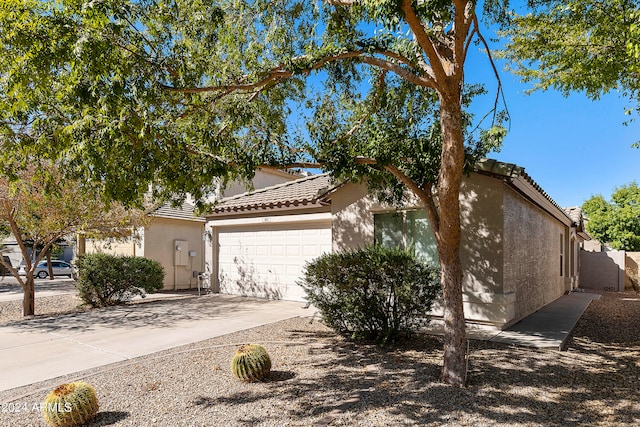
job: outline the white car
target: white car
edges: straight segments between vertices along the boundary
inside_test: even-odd
[[[67,276],[72,279],[74,276],[73,266],[65,261],[56,260],[52,260],[51,263],[54,276]],[[46,278],[49,274],[49,270],[48,266],[47,261],[40,261],[35,270],[35,276],[39,278]],[[25,265],[21,265],[18,272],[21,275],[26,275]]]

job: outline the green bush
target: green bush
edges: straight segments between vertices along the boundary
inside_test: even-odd
[[[135,256],[116,256],[102,253],[81,255],[76,262],[80,273],[76,284],[81,299],[86,303],[94,307],[100,307],[123,304],[128,301],[136,295],[145,297],[147,293],[153,293],[162,289],[165,273],[163,268],[157,261]]]
[[[348,252],[325,254],[306,265],[303,279],[300,285],[304,288],[308,301],[319,309],[324,322],[337,332],[352,339],[361,340],[372,340],[381,344],[391,340],[397,340],[409,335],[416,330],[419,325],[427,321],[433,302],[440,294],[439,268],[422,264],[407,250],[374,245]]]

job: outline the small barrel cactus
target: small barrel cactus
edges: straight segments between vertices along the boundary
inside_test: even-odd
[[[98,411],[99,406],[97,397],[94,388],[90,385],[84,382],[79,381],[61,385],[47,395],[42,409],[45,420],[51,425],[57,427],[64,427],[85,424],[94,418]]]
[[[269,375],[271,368],[271,361],[269,355],[264,347],[258,344],[243,344],[237,351],[233,357],[231,363],[231,370],[234,376],[243,381],[249,382],[262,379]]]

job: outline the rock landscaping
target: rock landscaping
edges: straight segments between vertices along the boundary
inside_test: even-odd
[[[0,426],[47,426],[38,407],[50,391],[61,384],[82,380],[95,387],[100,407],[90,426],[397,426],[617,426],[640,425],[640,335],[637,324],[640,317],[640,296],[633,292],[603,294],[601,300],[593,301],[577,325],[567,351],[537,350],[481,341],[470,342],[468,386],[462,389],[448,386],[439,381],[442,358],[442,341],[436,337],[421,335],[403,345],[356,345],[336,335],[317,320],[298,318],[248,330],[0,393],[1,411]],[[237,381],[230,369],[230,361],[239,346],[246,343],[261,343],[271,358],[271,374],[263,380],[251,382]],[[14,321],[5,314],[0,321]],[[4,305],[0,313],[9,313]]]

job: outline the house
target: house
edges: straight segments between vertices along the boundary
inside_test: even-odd
[[[158,261],[165,270],[164,290],[179,290],[197,288],[199,273],[211,270],[207,262],[211,257],[207,247],[210,241],[205,233],[205,218],[195,214],[195,206],[186,202],[176,208],[167,202],[149,211],[150,223],[142,229],[135,230],[131,237],[124,240],[106,239],[93,239],[78,237],[78,254],[87,253],[103,252],[120,255],[141,256]],[[248,187],[259,188],[293,180],[300,177],[300,175],[278,170],[262,169],[257,171],[251,182],[234,182],[218,195],[214,195],[212,199],[221,198],[221,193],[227,196],[245,192]]]
[[[206,217],[208,234],[212,236],[212,285],[215,290],[225,293],[297,300],[304,300],[303,290],[297,285],[305,263],[325,252],[355,248],[375,242],[385,245],[412,245],[418,256],[426,260],[437,261],[434,239],[425,214],[418,203],[408,203],[400,209],[379,204],[363,184],[334,185],[327,175],[315,175],[223,199]],[[464,270],[463,292],[465,315],[469,321],[501,329],[507,327],[578,286],[580,242],[587,239],[580,212],[564,211],[520,166],[485,159],[478,163],[473,173],[464,180],[460,197],[462,213],[462,246],[461,259]],[[442,314],[437,306],[433,315]]]

